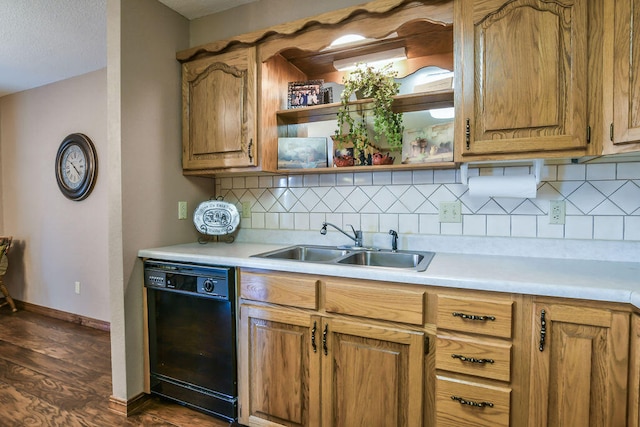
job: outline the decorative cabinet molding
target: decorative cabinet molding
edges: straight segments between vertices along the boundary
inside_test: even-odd
[[[186,174],[198,174],[203,171],[227,168],[256,166],[258,162],[256,144],[256,112],[257,98],[256,49],[252,47],[237,50],[184,63],[182,77],[183,107],[183,169]]]
[[[545,1],[464,0],[455,2],[454,25],[456,45],[455,55],[456,121],[456,161],[485,160],[539,156],[545,157],[578,156],[587,154],[588,16],[589,1]]]

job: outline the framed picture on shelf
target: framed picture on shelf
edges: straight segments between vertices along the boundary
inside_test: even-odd
[[[318,105],[324,103],[323,80],[309,80],[311,81],[299,82],[289,82],[288,87],[288,109]]]
[[[328,139],[325,137],[308,137],[304,138],[292,137],[286,138],[278,138],[278,169],[297,169],[324,168],[328,167]]]
[[[403,136],[402,157],[402,164],[408,164],[439,162],[453,162],[453,136],[454,124],[452,119],[450,122],[444,122],[416,129],[406,129]]]

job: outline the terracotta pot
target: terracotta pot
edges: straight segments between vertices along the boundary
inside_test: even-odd
[[[388,153],[384,154],[378,152],[373,154],[372,159],[374,165],[388,165],[393,164],[394,160],[394,157],[391,157]]]
[[[334,165],[337,167],[341,167],[354,166],[354,158],[351,156],[341,156],[334,158]]]

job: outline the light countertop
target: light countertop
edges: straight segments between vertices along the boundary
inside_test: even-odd
[[[328,275],[374,280],[459,288],[548,296],[574,298],[631,304],[640,310],[640,263],[629,262],[595,261],[488,255],[442,253],[438,251],[425,272],[420,271],[350,266],[258,258],[253,259],[253,255],[289,246],[282,245],[247,243],[190,243],[186,244],[139,250],[138,257],[182,262],[264,269],[302,273]]]

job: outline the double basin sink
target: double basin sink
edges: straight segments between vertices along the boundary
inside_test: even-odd
[[[289,247],[255,255],[253,257],[272,259],[287,260],[303,262],[366,267],[374,267],[398,269],[412,269],[416,271],[425,271],[434,256],[434,252],[400,251],[394,251],[352,247],[346,248],[327,246],[303,245],[298,245]]]

